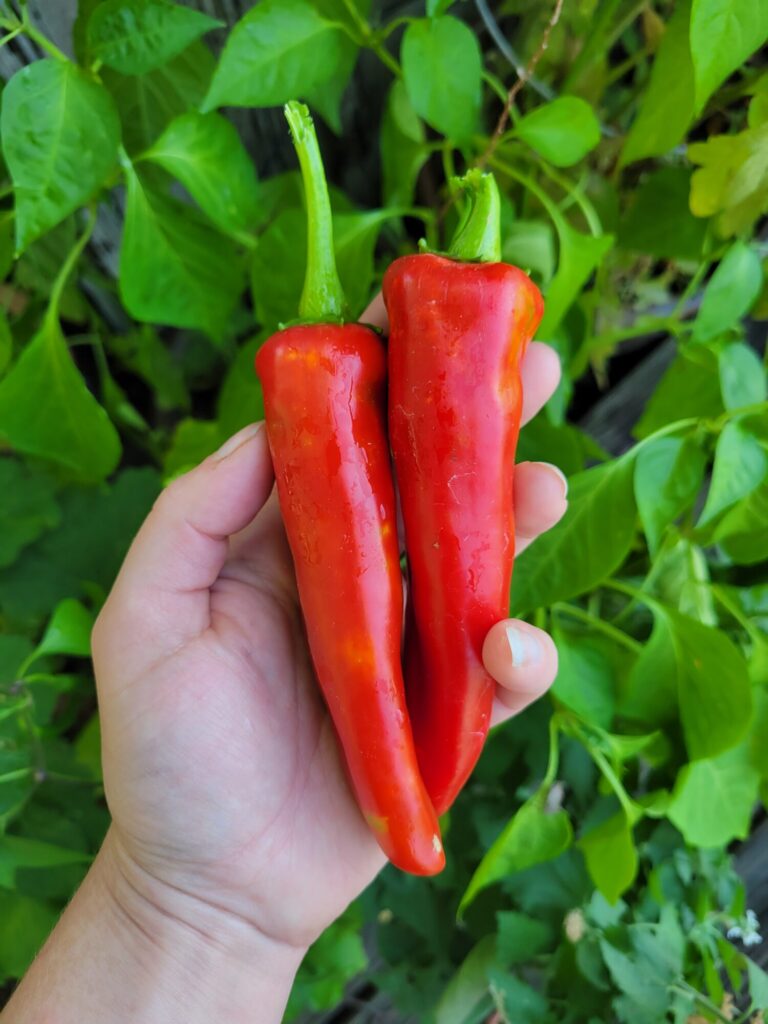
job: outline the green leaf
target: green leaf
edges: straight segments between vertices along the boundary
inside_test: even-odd
[[[193,209],[150,190],[130,167],[127,172],[127,203],[120,259],[120,293],[127,310],[138,319],[181,327],[200,328],[215,337],[220,334],[241,292],[242,280],[237,254],[229,241],[198,216]]]
[[[446,987],[435,1010],[435,1024],[465,1024],[472,1012],[488,990],[488,973],[495,960],[495,936],[487,935],[471,950]]]
[[[618,242],[623,248],[648,254],[663,259],[700,260],[707,225],[704,220],[693,216],[689,208],[689,195],[691,184],[691,172],[683,167],[671,166],[659,169],[648,176],[631,199],[631,205],[619,223]]]
[[[638,857],[633,838],[632,828],[623,810],[589,832],[578,841],[578,846],[583,852],[589,873],[598,890],[611,904],[615,904],[621,895],[631,887],[637,875],[638,865]]]
[[[202,209],[223,231],[236,236],[254,227],[259,220],[260,212],[257,196],[258,186],[254,167],[233,125],[221,115],[190,112],[174,120],[144,156],[160,165],[181,182]]]
[[[17,892],[8,892],[0,889],[0,919],[3,923],[0,933],[0,978],[19,978],[24,974],[52,930],[59,916],[59,912],[47,903],[29,897]]]
[[[496,914],[498,935],[497,934],[498,960],[506,966],[513,966],[527,961],[548,949],[554,941],[553,928],[546,922],[516,911],[503,911]]]
[[[757,799],[760,774],[750,765],[747,747],[743,745],[713,758],[698,760],[683,767],[678,775],[668,813],[669,818],[691,845],[702,847],[726,847],[734,838],[747,839],[752,815]]]
[[[170,448],[163,459],[164,471],[167,476],[175,476],[196,466],[204,459],[215,451],[226,440],[217,421],[206,420],[184,419],[177,426],[172,439]]]
[[[768,397],[768,390],[765,367],[754,349],[742,342],[734,342],[721,349],[718,358],[721,390],[724,404],[727,410],[737,409],[743,406],[765,402]]]
[[[528,272],[534,271],[543,283],[548,283],[554,274],[555,266],[555,250],[554,235],[551,225],[546,222],[531,220],[516,220],[503,232],[502,243],[502,257],[504,261],[520,267]]]
[[[572,597],[592,589],[614,572],[626,558],[636,534],[636,517],[633,487],[633,459],[626,457],[579,473],[570,480],[568,510],[562,520],[541,539],[536,541],[520,555],[516,562],[512,593],[512,606],[516,614]]]
[[[713,538],[736,564],[751,565],[768,558],[768,531],[764,528],[768,518],[768,480],[734,506],[718,521],[714,529]]]
[[[572,838],[572,829],[567,813],[562,810],[549,813],[541,807],[538,797],[534,797],[522,806],[510,821],[485,855],[472,877],[461,899],[459,910],[460,915],[469,906],[480,891],[504,877],[557,857],[570,845]]]
[[[397,79],[393,84],[388,95],[381,126],[380,143],[382,174],[382,191],[384,204],[391,206],[407,206],[412,203],[418,174],[428,156],[424,126],[412,106],[402,79]]]
[[[32,839],[7,834],[0,837],[0,887],[13,889],[17,870],[21,869],[50,868],[67,864],[88,863],[91,859],[90,855],[77,850],[64,849],[55,845]]]
[[[694,348],[678,355],[667,370],[650,398],[640,419],[634,429],[635,436],[640,439],[647,437],[664,426],[690,417],[699,418],[716,417],[724,411],[720,390],[719,376],[716,358],[710,350],[705,348]]]
[[[721,630],[705,625],[672,609],[657,607],[654,611],[657,625],[668,630],[674,654],[674,677],[677,688],[680,717],[688,753],[692,760],[714,757],[738,743],[748,728],[752,711],[752,703],[746,662],[741,652]]]
[[[593,236],[584,234],[573,227],[560,217],[556,223],[559,240],[559,252],[558,269],[546,292],[545,312],[538,333],[539,338],[547,338],[551,336],[582,289],[613,245],[614,240],[612,235]]]
[[[91,15],[87,30],[88,45],[91,56],[123,74],[140,75],[150,71],[167,62],[212,28],[222,27],[223,23],[199,11],[164,0],[103,0]]]
[[[558,652],[558,672],[552,691],[557,700],[586,720],[606,728],[610,726],[615,708],[613,677],[613,667],[600,645],[588,637],[578,637],[558,629],[554,635]]]
[[[514,133],[549,162],[559,167],[568,167],[580,161],[589,152],[597,146],[600,140],[600,124],[592,108],[585,100],[575,96],[563,96],[536,108],[522,117],[514,126]]]
[[[264,0],[245,14],[231,31],[202,108],[206,112],[223,105],[260,107],[281,104],[291,99],[304,99],[316,106],[334,128],[339,129],[338,108],[341,94],[350,76],[357,55],[357,47],[335,21],[329,20],[305,0]]]
[[[94,713],[79,733],[73,745],[73,749],[78,762],[88,769],[92,777],[97,780],[102,781],[101,740],[100,723],[98,713]]]
[[[694,440],[671,437],[664,437],[644,446],[638,453],[635,465],[634,488],[638,510],[652,556],[657,552],[666,528],[684,512],[691,507],[702,485],[707,461],[705,454]]]
[[[54,496],[55,492],[52,482],[46,477],[33,471],[17,460],[3,458],[0,462],[0,494],[4,495],[0,508],[0,568],[13,562],[21,550],[47,530],[55,526],[59,520],[59,508]]]
[[[402,40],[401,55],[405,88],[415,111],[434,128],[451,139],[459,142],[467,140],[477,128],[481,97],[482,56],[476,36],[466,24],[448,14],[440,17],[411,21]]]
[[[761,47],[768,37],[768,7],[760,0],[694,0],[691,13],[690,42],[695,81],[696,107],[701,110],[709,97],[731,73],[739,69],[750,56]]]
[[[124,76],[107,68],[101,70],[101,75],[116,104],[121,120],[124,145],[130,154],[139,153],[156,141],[166,126],[176,117],[200,105],[207,91],[215,65],[212,54],[202,42],[196,42],[167,64],[143,76]]]
[[[48,313],[41,329],[23,351],[11,370],[0,383],[0,433],[12,447],[20,451],[47,459],[60,465],[73,477],[85,481],[98,481],[107,476],[117,465],[121,450],[119,437],[106,413],[89,391],[75,366],[56,317]]]
[[[540,991],[515,976],[493,968],[488,973],[491,993],[499,1016],[504,1024],[553,1024],[548,1001]]]
[[[124,335],[112,335],[106,340],[110,355],[114,355],[121,365],[144,381],[154,391],[154,398],[158,409],[165,411],[179,409],[186,410],[189,405],[189,397],[179,357],[162,341],[151,327],[144,325]]]
[[[69,597],[58,604],[40,642],[34,652],[35,658],[45,655],[67,655],[85,658],[90,657],[90,638],[95,616],[78,601]]]
[[[757,964],[749,958],[746,958],[747,976],[748,975],[750,996],[752,1001],[752,1009],[763,1010],[768,1010],[768,974]]]
[[[650,637],[630,672],[623,689],[619,704],[619,713],[626,718],[652,726],[664,724],[674,717],[678,707],[677,666],[675,650],[670,629],[665,618],[658,614],[654,620],[654,626]]]
[[[768,207],[768,122],[733,135],[713,136],[705,142],[693,143],[688,146],[687,154],[690,161],[701,166],[692,175],[690,205],[693,214],[702,217],[717,215],[716,225],[721,236],[730,236],[747,231]]]
[[[254,363],[256,351],[265,339],[260,335],[243,344],[229,369],[220,389],[217,404],[217,417],[222,438],[230,437],[243,427],[264,418],[263,397],[260,384],[255,374]]]
[[[728,329],[736,326],[744,315],[748,313],[761,291],[763,279],[762,265],[757,250],[738,240],[730,248],[716,269],[706,287],[700,308],[693,327],[693,337],[695,341],[707,341],[718,336]]]
[[[6,312],[4,307],[0,307],[0,376],[1,378],[12,359],[13,351],[13,340]]]
[[[625,165],[647,157],[665,154],[682,140],[694,114],[694,71],[690,53],[689,28],[690,0],[678,0],[653,62],[649,84],[641,103],[640,109],[627,136],[621,156],[621,163]]]
[[[758,439],[737,422],[731,421],[724,428],[717,442],[710,489],[696,527],[702,527],[716,519],[719,515],[755,490],[765,478],[768,467],[768,457]]]
[[[69,61],[39,60],[17,72],[3,90],[0,124],[4,156],[13,182],[16,204],[16,247],[19,252],[91,198],[115,167],[120,136],[119,120],[112,100],[105,89]]]

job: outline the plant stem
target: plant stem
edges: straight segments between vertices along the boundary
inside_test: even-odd
[[[545,175],[558,185],[573,199],[580,209],[592,235],[596,237],[603,235],[603,228],[598,214],[592,203],[584,194],[580,186],[574,184],[566,176],[561,174],[545,161],[540,159],[538,165]]]
[[[387,50],[382,41],[396,25],[388,27],[384,35],[374,32],[370,25],[362,16],[356,8],[353,0],[343,0],[344,6],[358,30],[360,34],[362,44],[376,53],[379,58],[396,77],[400,77],[402,73],[398,63]],[[398,19],[402,21],[411,19]]]
[[[548,725],[549,737],[549,747],[547,767],[540,789],[548,792],[555,781],[557,774],[559,763],[559,741],[560,717],[556,711],[551,717]]]
[[[52,286],[49,304],[45,316],[45,320],[58,318],[58,311],[63,291],[69,277],[92,234],[95,225],[96,217],[95,206],[90,206],[89,211],[89,218],[83,233],[73,246],[65,260],[59,273]]]
[[[594,616],[577,606],[564,602],[558,602],[553,605],[554,612],[566,614],[587,624],[597,632],[601,632],[605,635],[634,653],[638,654],[643,650],[643,645],[623,631],[610,624]]]
[[[69,61],[67,55],[54,44],[29,21],[28,15],[25,10],[23,29],[24,33],[42,49],[58,60],[65,61]]]
[[[308,222],[307,270],[299,308],[300,319],[310,322],[343,321],[347,312],[346,301],[338,274],[335,258],[331,206],[323,165],[313,121],[305,105],[291,101],[284,108],[299,161],[305,190]]]
[[[499,262],[501,258],[500,201],[498,186],[493,175],[474,168],[462,177],[451,182],[455,187],[464,191],[469,201],[468,213],[461,223],[448,249],[448,256],[462,261]]]

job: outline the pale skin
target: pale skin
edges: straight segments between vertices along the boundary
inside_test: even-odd
[[[280,1022],[295,972],[307,948],[381,870],[385,860],[360,815],[343,774],[332,729],[318,693],[303,635],[291,563],[274,494],[272,469],[263,425],[253,424],[231,439],[220,451],[166,488],[136,537],[93,633],[93,650],[102,725],[104,779],[113,824],[89,874],[2,1015],[3,1024],[187,1024]],[[519,712],[545,692],[557,673],[556,651],[549,636],[525,623],[505,619],[490,630],[484,649],[485,666],[498,682],[495,722]],[[515,491],[518,550],[558,521],[566,509],[565,479],[549,464],[525,463],[517,467]],[[557,385],[560,365],[550,348],[533,343],[523,367],[526,421],[540,409]],[[363,319],[385,325],[378,299]]]

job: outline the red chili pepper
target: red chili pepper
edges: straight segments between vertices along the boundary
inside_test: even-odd
[[[406,691],[422,776],[438,813],[444,812],[454,800],[480,755],[490,722],[495,683],[482,666],[482,646],[489,627],[507,615],[514,550],[513,468],[522,404],[520,361],[544,311],[540,292],[524,272],[500,261],[498,190],[492,175],[473,171],[460,182],[470,195],[470,211],[446,258],[426,253],[397,259],[385,274],[383,290],[389,318],[389,428],[404,520],[410,584],[405,663]]]
[[[398,867],[416,874],[435,874],[445,863],[437,819],[419,772],[406,705],[401,664],[403,603],[394,491],[386,431],[386,354],[378,334],[363,325],[343,322],[345,303],[334,261],[330,205],[314,129],[306,107],[291,102],[285,107],[304,177],[309,217],[308,269],[300,307],[301,322],[272,336],[257,353],[256,364],[263,388],[267,430],[283,518],[295,566],[299,595],[315,672],[332,717],[360,808],[385,853]]]

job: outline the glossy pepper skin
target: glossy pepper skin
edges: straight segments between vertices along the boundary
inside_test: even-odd
[[[421,772],[438,814],[447,810],[466,781],[481,752],[489,726],[495,684],[482,665],[482,646],[489,628],[508,614],[514,548],[513,469],[522,405],[520,361],[544,311],[540,292],[523,271],[501,262],[467,263],[427,253],[396,259],[385,275],[383,289],[389,320],[389,430],[404,521],[409,567],[409,601],[405,661],[406,691]]]
[[[420,775],[406,705],[401,660],[403,598],[397,535],[394,488],[386,429],[386,356],[381,340],[372,329],[346,321],[346,305],[335,263],[330,202],[317,140],[307,108],[293,101],[284,108],[302,171],[308,214],[307,276],[299,305],[300,323],[276,333],[258,352],[255,365],[262,382],[266,425],[284,524],[292,553],[311,657],[342,748],[350,782],[363,814],[385,853],[398,868],[426,876],[441,871],[445,862],[437,818]]]

